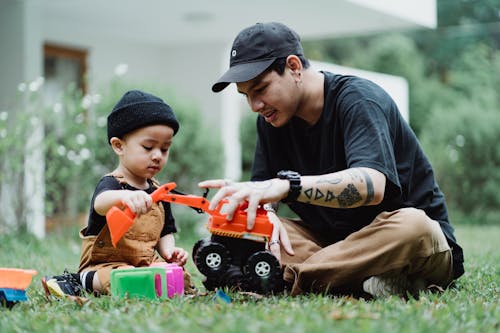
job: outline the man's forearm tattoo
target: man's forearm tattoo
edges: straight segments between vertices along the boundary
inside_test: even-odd
[[[361,169],[359,169],[360,171],[364,176],[366,183],[367,187],[367,191],[366,198],[364,204],[368,204],[368,203],[372,202],[372,201],[374,197],[374,189],[373,182],[370,176],[365,170]]]
[[[307,188],[309,189],[304,190],[304,193],[306,197],[307,197],[310,201],[312,197],[313,189],[311,188]]]
[[[352,183],[347,184],[345,188],[336,196],[333,191],[327,190],[323,190],[315,188],[310,188],[304,189],[304,194],[310,200],[307,202],[314,201],[324,201],[326,204],[336,199],[340,208],[345,208],[350,207],[363,201],[363,197],[355,184],[362,184],[366,183],[367,188],[366,197],[364,203],[366,205],[373,201],[374,195],[374,189],[373,182],[369,174],[362,169],[352,169],[347,172],[348,176],[344,178],[342,175],[335,175],[333,176],[329,175],[320,177],[315,184],[327,183],[336,185],[341,183],[349,178]]]
[[[335,198],[334,194],[330,191],[327,191],[327,192],[326,196],[320,189],[316,189],[310,188],[304,191],[304,193],[309,200],[318,200],[324,197],[325,197],[325,202],[328,202],[334,199]]]
[[[336,176],[323,176],[318,179],[316,183],[320,184],[321,183],[338,184],[342,182],[343,180],[342,176],[338,175],[334,175]]]
[[[316,189],[316,191],[314,199],[317,200],[318,200],[324,197],[324,195],[322,191],[318,189]]]
[[[327,191],[326,196],[320,189],[309,188],[304,191],[305,196],[309,199],[309,203],[312,200],[318,201],[320,199],[325,202],[330,202],[337,198],[339,206],[343,208],[351,206],[361,201],[362,199],[361,195],[357,189],[353,184],[348,184],[341,193],[336,197],[333,192],[329,190]]]
[[[332,191],[327,191],[327,196],[326,194],[325,202],[329,202],[335,199],[336,197],[333,193]]]
[[[350,169],[352,170],[347,170],[347,172],[352,180],[352,181],[357,182],[363,183],[363,177],[361,174],[361,170],[359,169]]]
[[[356,187],[352,184],[348,184],[347,186],[340,194],[337,198],[340,207],[345,208],[345,207],[349,207],[362,200],[362,198],[359,192]]]

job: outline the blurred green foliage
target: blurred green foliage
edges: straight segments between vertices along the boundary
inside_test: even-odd
[[[448,92],[449,98],[437,103],[431,111],[421,136],[422,143],[434,165],[441,186],[445,192],[452,216],[470,223],[496,224],[500,219],[500,144],[500,98],[497,91],[500,86],[500,51],[493,52],[489,46],[482,44],[466,50],[460,55],[449,73]]]
[[[421,140],[425,150],[432,162],[441,187],[445,193],[450,210],[450,215],[456,219],[470,223],[497,224],[500,219],[500,175],[499,171],[500,163],[500,115],[498,110],[486,108],[478,109],[478,105],[471,102],[464,101],[454,106],[453,110],[436,108],[432,114],[421,137]]]
[[[1,161],[2,172],[0,188],[12,183],[18,191],[11,193],[13,203],[17,205],[14,210],[19,213],[19,220],[14,223],[0,218],[0,229],[23,229],[23,197],[22,185],[25,170],[23,166],[25,162],[26,142],[36,127],[42,126],[44,134],[43,139],[35,149],[42,149],[45,156],[45,208],[47,217],[62,215],[73,217],[88,211],[91,196],[100,177],[112,171],[118,165],[118,160],[107,141],[107,116],[115,104],[125,92],[131,89],[140,89],[161,97],[172,107],[181,125],[171,148],[168,162],[157,178],[160,183],[175,181],[180,191],[187,192],[198,191],[197,182],[204,179],[222,177],[222,146],[219,139],[202,119],[202,115],[196,106],[177,99],[174,90],[149,83],[141,84],[116,79],[92,95],[82,96],[79,90],[70,85],[58,101],[49,105],[43,100],[43,83],[33,90],[21,88],[18,108],[12,112],[0,112],[0,155],[10,157]],[[13,228],[4,226],[15,223],[20,224]]]

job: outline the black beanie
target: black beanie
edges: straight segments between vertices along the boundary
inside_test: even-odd
[[[179,124],[170,106],[166,104],[163,100],[153,95],[137,90],[132,90],[125,93],[115,106],[107,119],[107,125],[108,143],[112,137],[123,138],[124,135],[136,129],[151,125],[163,124],[167,125],[173,129],[175,135],[179,128]]]

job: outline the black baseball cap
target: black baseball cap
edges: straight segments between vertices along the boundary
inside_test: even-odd
[[[238,34],[233,43],[230,56],[230,67],[219,79],[212,87],[212,92],[220,92],[232,82],[246,82],[256,77],[266,70],[277,58],[285,57],[292,55],[303,56],[303,49],[298,34],[282,23],[272,22],[268,23],[259,23],[244,29]]]

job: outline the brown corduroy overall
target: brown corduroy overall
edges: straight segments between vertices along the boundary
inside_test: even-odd
[[[82,253],[79,268],[79,272],[92,271],[96,271],[102,286],[100,293],[108,294],[110,290],[110,274],[112,269],[128,266],[140,267],[149,266],[152,262],[162,261],[156,253],[155,249],[160,237],[164,222],[164,210],[162,204],[153,204],[152,209],[147,213],[141,215],[135,219],[131,227],[118,243],[116,249],[112,246],[109,228],[105,225],[98,235],[84,236],[86,228],[80,230],[80,237],[82,240]]]

